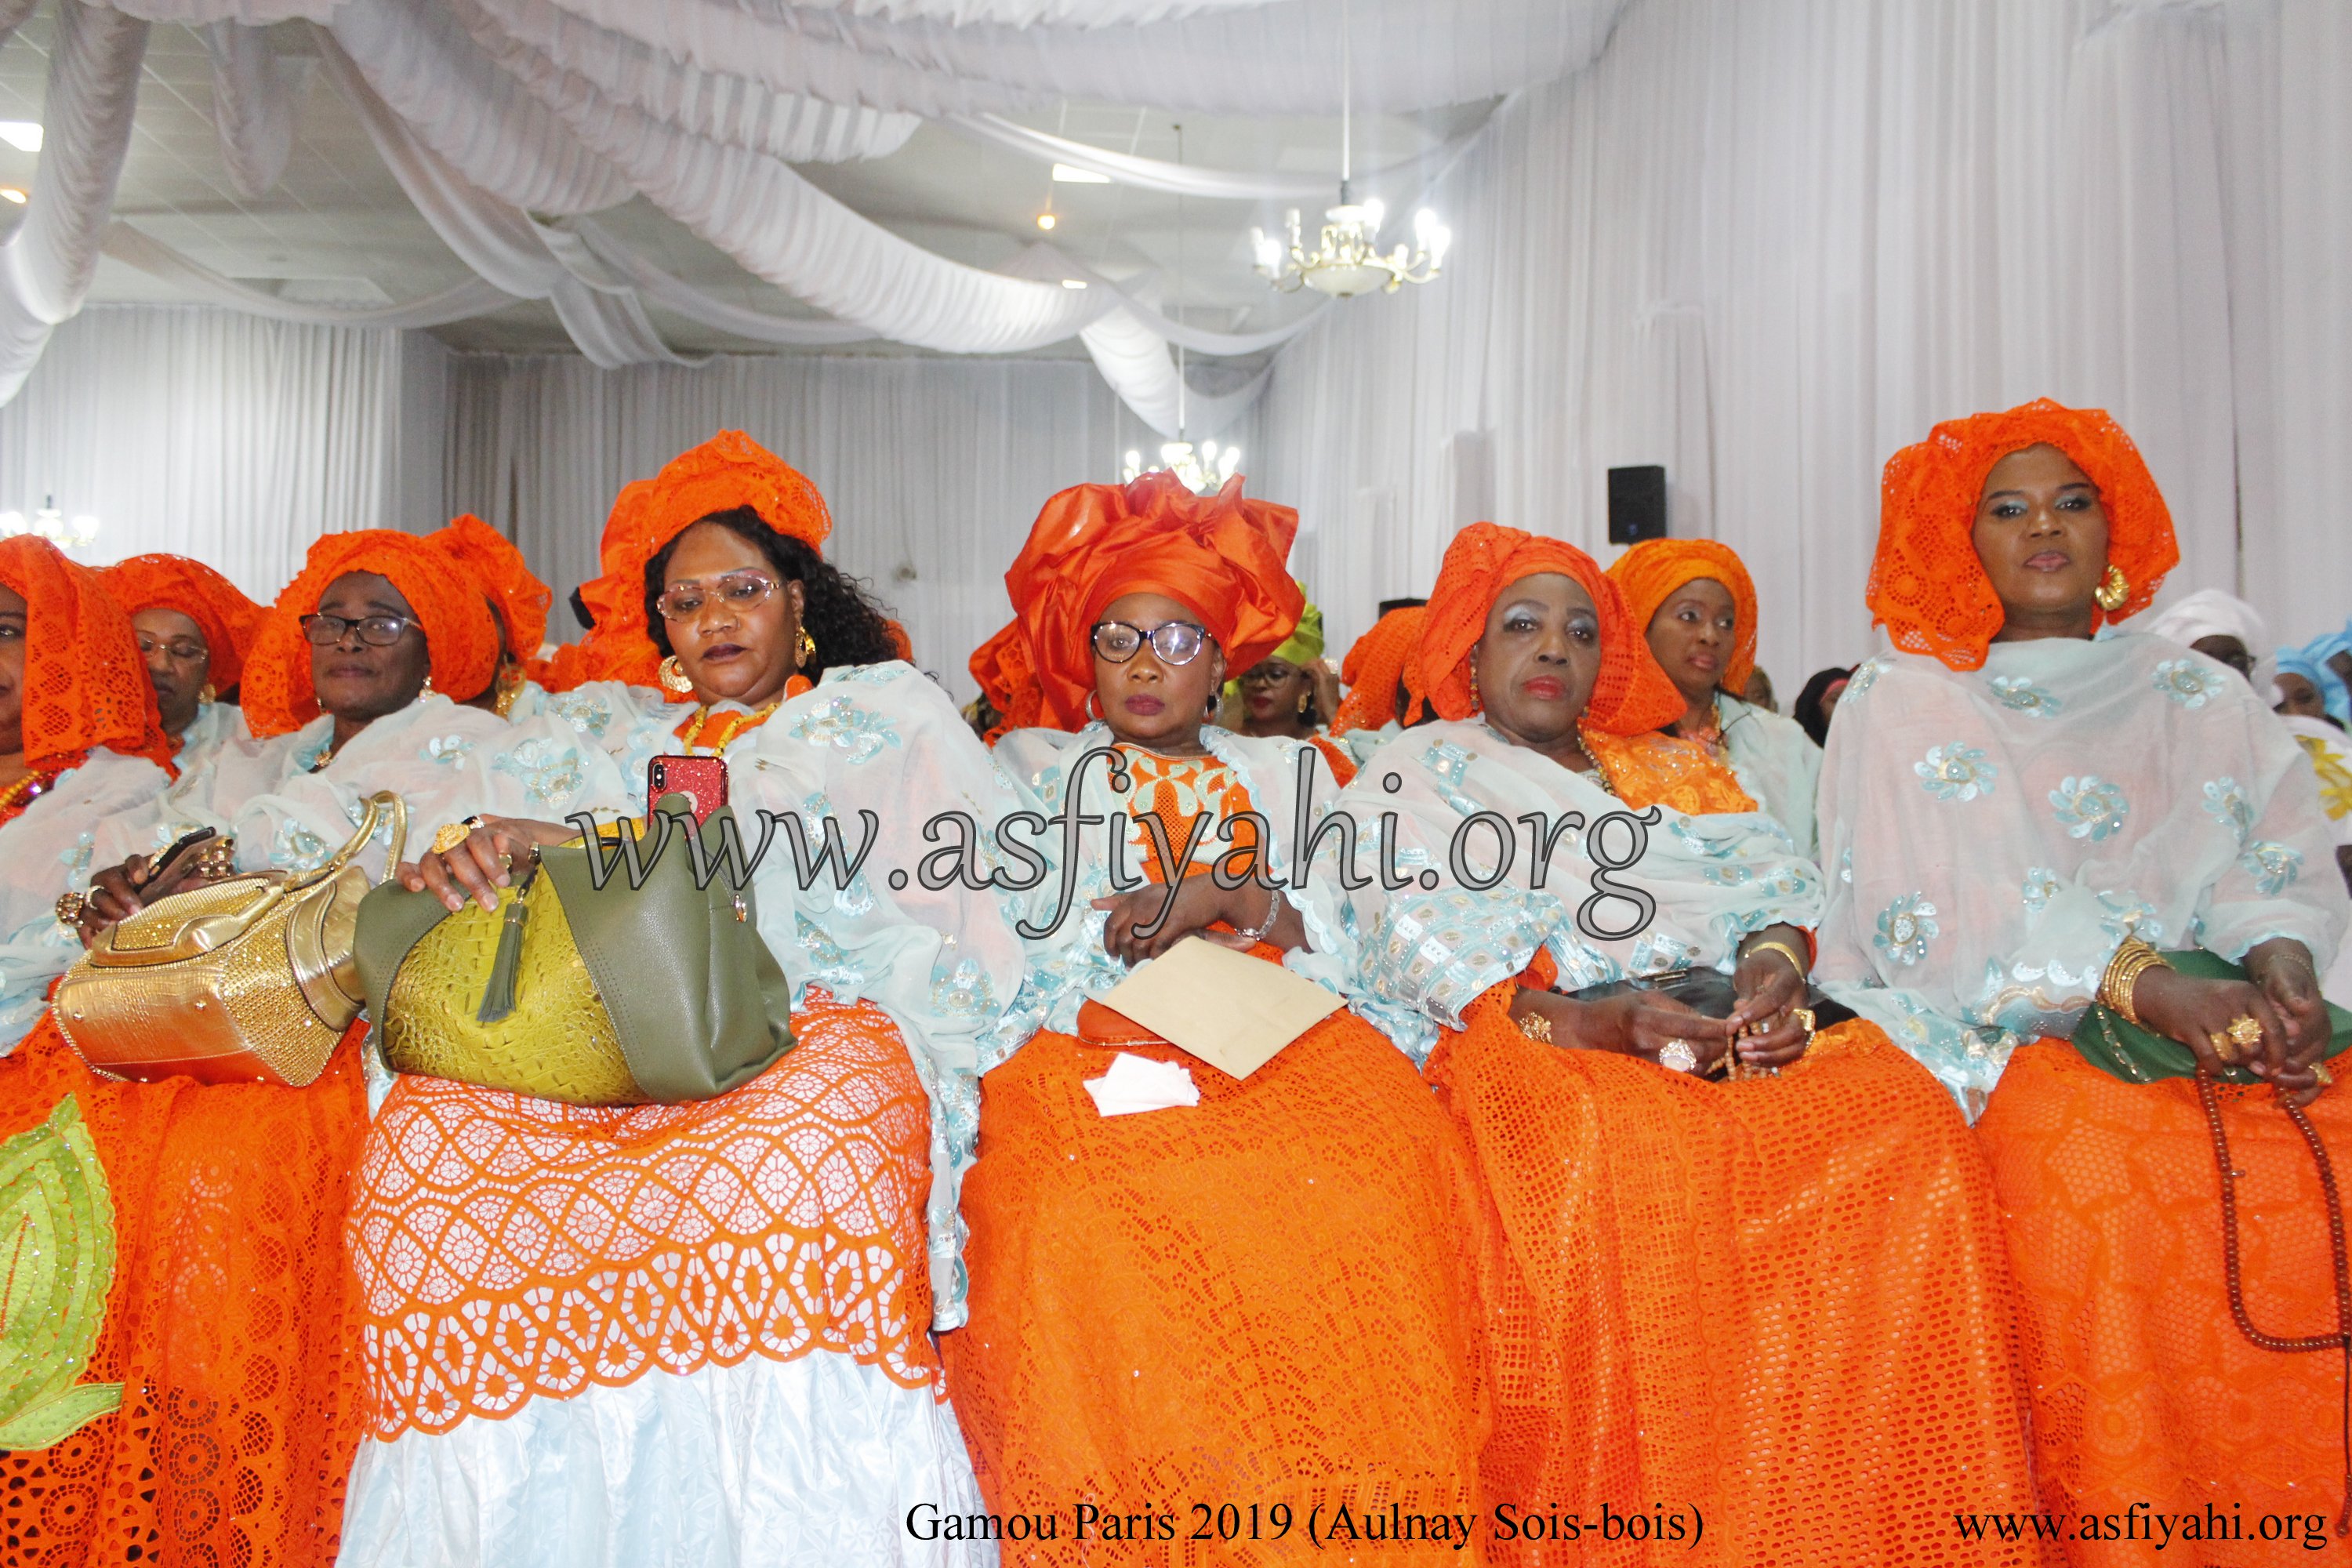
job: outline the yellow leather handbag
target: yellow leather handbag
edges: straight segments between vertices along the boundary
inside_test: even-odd
[[[356,834],[323,865],[307,873],[252,872],[163,898],[106,930],[60,981],[52,1004],[61,1034],[89,1067],[102,1075],[146,1082],[184,1076],[204,1083],[263,1083],[299,1088],[316,1080],[365,999],[352,954],[358,909],[371,880],[353,861],[388,816],[393,827],[387,866],[397,866],[405,844],[407,813],[399,796],[385,791],[369,797]]]

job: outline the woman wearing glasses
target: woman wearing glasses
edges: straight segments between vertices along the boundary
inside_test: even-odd
[[[1194,931],[1276,962],[1301,935],[1286,895],[1255,880],[1226,890],[1206,873],[1216,861],[1257,846],[1274,875],[1291,871],[1296,822],[1337,793],[1320,752],[1297,739],[1245,739],[1203,723],[1229,668],[1252,665],[1292,631],[1303,599],[1284,568],[1297,513],[1241,497],[1238,479],[1205,499],[1157,473],[1124,486],[1080,486],[1049,500],[1007,580],[1017,618],[982,663],[1033,669],[1044,725],[1006,734],[994,754],[1027,811],[1082,820],[1074,847],[1055,825],[1035,837],[1047,864],[1027,900],[1028,968],[1019,1004],[982,1059],[981,1160],[967,1181],[971,1320],[943,1341],[952,1390],[994,1511],[1059,1511],[1066,1532],[1076,1502],[1128,1523],[1122,1541],[1176,1541],[1205,1527],[1213,1540],[1303,1541],[1314,1506],[1424,1515],[1475,1513],[1474,1278],[1481,1222],[1466,1195],[1463,1152],[1407,1059],[1342,1009],[1238,1080],[1106,1009],[1097,999],[1138,964]],[[1450,1544],[1422,1544],[1430,1561],[1461,1562]]]
[[[357,1026],[320,1077],[306,1088],[111,1082],[89,1072],[46,1022],[18,1053],[27,1060],[0,1102],[74,1103],[97,1137],[115,1205],[114,1285],[91,1365],[128,1393],[121,1415],[87,1426],[59,1448],[9,1458],[8,1492],[75,1559],[122,1540],[153,1540],[161,1559],[324,1563],[343,1517],[344,1481],[365,1415],[354,1383],[344,1225],[368,1122]],[[476,811],[559,815],[618,790],[610,760],[563,725],[515,726],[444,697],[489,685],[499,640],[481,589],[417,536],[376,531],[323,536],[265,619],[241,672],[245,715],[259,740],[226,742],[148,803],[100,823],[79,851],[101,866],[79,918],[85,933],[230,870],[311,868],[350,840],[366,795],[389,789],[406,800],[411,845]],[[220,848],[155,881],[147,857],[197,826],[219,831]],[[388,831],[360,857],[372,876],[387,873]],[[137,1487],[90,1484],[108,1475],[148,1477]]]
[[[729,1093],[686,1104],[580,1106],[415,1075],[400,1078],[381,1108],[353,1204],[352,1239],[373,1430],[360,1451],[340,1561],[345,1564],[969,1563],[993,1555],[919,1523],[978,1511],[979,1495],[954,1416],[942,1401],[931,1328],[962,1321],[956,1187],[977,1135],[977,1046],[1021,984],[1021,947],[985,886],[895,885],[926,820],[952,810],[990,824],[1008,810],[983,751],[940,688],[898,658],[883,613],[821,554],[832,519],[811,482],[738,433],[725,433],[622,491],[605,535],[603,576],[584,589],[596,626],[582,649],[608,679],[549,700],[596,727],[625,781],[598,809],[641,813],[649,759],[683,753],[722,759],[748,845],[760,841],[759,811],[798,813],[807,840],[835,826],[855,855],[871,811],[880,837],[846,887],[830,871],[802,886],[782,827],[752,877],[754,919],[793,984],[793,1047],[766,1070]],[[410,886],[494,904],[502,856],[576,837],[566,823],[495,818],[405,873]]]
[[[219,573],[197,560],[155,552],[131,557],[100,571],[105,591],[129,615],[158,701],[163,731],[173,741],[174,763],[183,773],[197,769],[226,742],[251,739],[236,697],[245,662],[264,612]]]

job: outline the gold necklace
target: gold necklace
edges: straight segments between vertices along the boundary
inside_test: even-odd
[[[1622,798],[1606,763],[1597,751],[1591,744],[1583,723],[1580,721],[1577,725],[1579,746],[1592,763],[1591,775],[1604,792],[1613,797]]]
[[[42,793],[47,786],[42,775],[37,773],[27,773],[24,777],[4,789],[0,789],[0,816],[8,813]]]
[[[720,750],[736,736],[761,723],[781,706],[783,700],[781,696],[743,716],[742,722],[729,732],[724,740],[712,747],[714,751]],[[681,743],[689,752],[699,743],[713,710],[714,704],[705,703],[698,706],[680,738]]]

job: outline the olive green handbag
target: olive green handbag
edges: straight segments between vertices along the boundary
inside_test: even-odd
[[[2128,1021],[2104,1005],[2095,1005],[2084,1016],[2071,1038],[2079,1052],[2089,1063],[2125,1081],[2138,1083],[2196,1076],[2199,1065],[2193,1053],[2183,1044]],[[2247,970],[2201,948],[2164,952],[2163,958],[2177,972],[2190,978],[2246,980]],[[2327,1005],[2333,1033],[2325,1056],[2332,1058],[2352,1046],[2352,1013],[2332,1004]],[[2265,1081],[2242,1067],[2231,1067],[2218,1076],[2221,1082],[2251,1086]]]
[[[678,1103],[711,1099],[756,1078],[792,1047],[789,980],[759,932],[752,888],[723,853],[734,821],[730,809],[715,811],[698,834],[687,797],[670,794],[658,802],[641,842],[613,827],[602,840],[542,848],[489,911],[472,901],[453,914],[430,892],[409,892],[389,879],[360,904],[354,956],[387,1063],[396,1071],[438,1077],[583,1105]]]

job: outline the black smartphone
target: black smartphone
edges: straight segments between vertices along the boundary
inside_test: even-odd
[[[191,832],[180,837],[152,863],[147,878],[139,885],[142,894],[162,888],[181,872],[203,846],[218,837],[217,829],[207,826]]]

